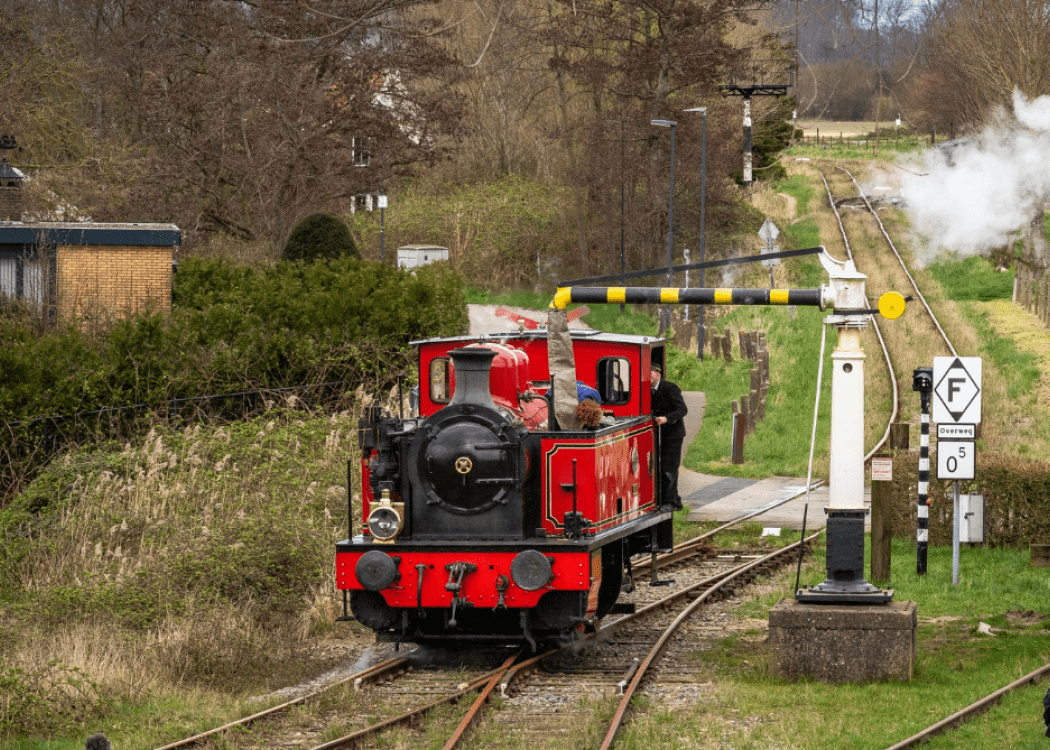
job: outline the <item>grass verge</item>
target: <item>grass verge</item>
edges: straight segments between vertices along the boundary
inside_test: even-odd
[[[1050,616],[1046,611],[1050,580],[1044,569],[1030,568],[1026,551],[963,548],[959,586],[951,584],[951,549],[946,547],[930,548],[928,573],[920,578],[914,571],[914,543],[906,540],[893,541],[893,575],[889,587],[895,589],[895,601],[917,601],[919,617],[917,663],[912,681],[840,685],[807,680],[790,682],[772,675],[761,621],[767,619],[769,609],[794,588],[794,569],[775,577],[766,596],[740,604],[739,616],[754,618],[756,627],[721,639],[690,657],[697,685],[709,685],[704,701],[676,708],[655,707],[634,719],[618,745],[627,750],[676,747],[803,750],[882,750],[1050,661]],[[988,713],[928,744],[930,748],[964,747],[979,750],[1044,748],[1041,702],[1046,683],[1017,691]],[[818,547],[803,568],[802,585],[812,585],[823,580],[824,550]],[[991,625],[992,636],[980,633],[980,623]]]

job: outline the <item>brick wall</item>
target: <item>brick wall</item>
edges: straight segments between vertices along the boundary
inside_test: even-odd
[[[173,247],[72,246],[64,245],[57,248],[57,276],[56,293],[59,318],[63,320],[79,319],[84,322],[121,318],[147,309],[170,311],[171,303]]]
[[[17,186],[0,185],[0,221],[21,221],[21,188]]]

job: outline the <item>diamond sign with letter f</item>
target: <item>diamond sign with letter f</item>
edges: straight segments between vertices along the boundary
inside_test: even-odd
[[[932,421],[937,424],[946,423],[960,423],[975,424],[981,422],[981,393],[982,359],[978,357],[935,357],[933,371],[933,388],[934,392]]]

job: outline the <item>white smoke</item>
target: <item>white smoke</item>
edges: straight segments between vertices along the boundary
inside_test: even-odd
[[[1020,92],[1014,91],[1013,114],[1002,112],[995,123],[973,138],[964,140],[948,153],[940,149],[929,149],[917,174],[906,172],[901,178],[902,196],[913,227],[921,236],[929,254],[950,251],[963,255],[982,254],[1009,243],[1050,199],[1050,96],[1042,96],[1028,103]]]

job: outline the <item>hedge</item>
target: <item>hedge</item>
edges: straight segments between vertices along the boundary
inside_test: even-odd
[[[978,450],[974,480],[961,482],[960,494],[980,494],[984,496],[985,546],[1023,548],[1033,543],[1050,543],[1050,464]],[[893,467],[892,535],[899,538],[915,539],[917,526],[918,468],[918,452],[904,451],[894,454]],[[935,450],[931,448],[931,476],[928,489],[929,507],[929,543],[936,546],[951,545],[953,536],[954,480],[936,480]]]
[[[113,322],[104,333],[87,333],[69,325],[40,333],[26,316],[0,313],[0,482],[0,505],[23,485],[56,440],[81,439],[78,435],[55,435],[52,423],[31,420],[131,405],[162,406],[173,399],[252,390],[266,390],[339,381],[376,388],[402,374],[412,375],[410,340],[464,333],[468,322],[462,277],[445,262],[407,271],[378,263],[346,257],[312,262],[283,262],[267,270],[255,270],[220,259],[189,258],[181,263],[175,282],[171,313],[146,313]],[[104,420],[112,433],[114,417]]]
[[[411,271],[346,257],[313,263],[285,262],[267,270],[255,270],[218,259],[190,258],[182,262],[175,278],[172,313],[141,314],[114,322],[104,335],[87,334],[70,325],[41,334],[14,317],[0,317],[0,422],[139,403],[159,403],[166,400],[244,389],[276,388],[334,380],[355,380],[384,368],[405,366],[408,341],[430,336],[463,333],[468,322],[462,277],[442,262]]]

